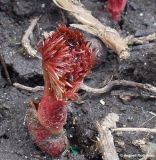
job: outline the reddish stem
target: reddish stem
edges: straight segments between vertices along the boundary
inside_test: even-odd
[[[44,91],[43,96],[46,96],[44,97],[52,95],[51,90],[50,81],[48,73],[43,69],[44,85]]]
[[[111,15],[113,20],[115,21],[119,21],[121,12],[123,11],[126,5],[127,1],[128,0],[108,0],[107,4],[107,8]]]

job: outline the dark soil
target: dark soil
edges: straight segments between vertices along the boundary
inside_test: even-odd
[[[156,114],[156,100],[148,98],[147,94],[149,94],[136,89],[119,87],[107,94],[97,95],[90,94],[80,91],[80,101],[76,103],[72,103],[69,108],[68,121],[65,127],[67,132],[70,143],[70,149],[58,159],[63,160],[102,160],[101,154],[97,152],[96,138],[98,134],[96,126],[96,122],[102,119],[109,113],[113,112],[119,114],[120,120],[117,127],[127,126],[128,127],[148,127],[154,128],[156,124],[156,117],[142,126],[141,125],[152,117],[152,114]],[[35,16],[42,16],[36,28],[34,36],[30,38],[34,48],[41,37],[43,32],[54,30],[57,25],[64,22],[68,25],[77,21],[65,12],[59,9],[53,4],[51,0],[0,0],[0,53],[5,59],[12,82],[18,82],[28,86],[43,85],[41,62],[37,59],[30,58],[26,53],[21,44],[21,38],[29,24],[29,20]],[[6,79],[2,66],[0,64],[0,160],[50,160],[51,158],[34,145],[30,137],[24,124],[24,119],[28,101],[32,98],[38,98],[42,93],[31,93],[26,91],[20,90],[8,85]],[[88,39],[93,42],[94,47],[98,47],[99,51],[99,62],[85,81],[89,85],[93,87],[101,87],[111,79],[123,79],[156,85],[155,75],[156,71],[156,46],[155,42],[148,43],[131,47],[131,58],[126,61],[119,61],[118,57],[101,42],[100,40],[93,36],[85,33]],[[156,5],[155,0],[129,0],[126,11],[122,14],[122,20],[118,23],[113,23],[104,6],[106,1],[100,0],[82,0],[81,2],[90,10],[92,11],[94,16],[104,23],[117,29],[124,36],[128,35],[143,36],[156,31]],[[144,133],[125,133],[121,134],[114,134],[114,139],[117,151],[122,160],[123,155],[143,154],[143,151],[132,143],[135,140],[144,138],[150,142],[156,143],[156,135]],[[133,98],[129,101],[124,101],[116,94],[117,90],[123,93],[129,91],[133,93],[139,93],[137,97]],[[105,100],[105,106],[100,103],[101,99]],[[118,142],[124,142],[124,145]],[[64,15],[65,19],[63,18],[62,14]]]

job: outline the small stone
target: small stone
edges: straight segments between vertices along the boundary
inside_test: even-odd
[[[120,95],[119,97],[124,103],[127,102],[131,101],[132,97],[128,95]]]
[[[128,117],[127,120],[129,122],[133,122],[133,117]]]
[[[43,4],[45,3],[41,4],[41,8],[45,8],[45,4]]]
[[[125,142],[123,141],[115,141],[121,148],[125,148]]]
[[[33,1],[29,1],[22,0],[18,1],[17,1],[14,6],[13,8],[14,12],[17,16],[24,16],[32,14],[35,10],[35,3]]]
[[[155,136],[154,138],[154,135],[150,135],[149,138],[150,140],[154,140]]]
[[[144,14],[142,13],[138,14],[142,17]]]
[[[105,101],[102,99],[101,98],[100,103],[103,105],[105,105]]]
[[[137,9],[137,7],[136,3],[131,1],[131,3],[129,3],[129,7],[130,5],[131,10],[136,11]]]
[[[69,137],[72,138],[74,136],[70,134]]]
[[[141,146],[146,144],[147,142],[145,138],[141,139],[134,140],[133,139],[132,144],[136,146]]]
[[[80,105],[85,103],[86,102],[82,100],[80,99],[74,102],[79,105]]]

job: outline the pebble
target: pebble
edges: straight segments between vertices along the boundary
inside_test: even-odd
[[[45,8],[45,4],[43,4],[45,3],[41,4],[41,8]]]
[[[100,103],[103,105],[105,105],[105,101],[102,99],[101,98]]]
[[[70,134],[69,137],[72,138],[74,136]]]
[[[133,117],[128,117],[127,120],[129,122],[133,122]]]
[[[154,135],[150,135],[149,138],[150,140],[154,140],[155,138],[155,136]]]

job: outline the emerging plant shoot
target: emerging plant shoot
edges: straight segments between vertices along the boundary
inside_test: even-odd
[[[51,35],[42,41],[38,46],[38,50],[42,56],[42,62],[44,81],[44,91],[43,95],[38,103],[33,102],[30,107],[28,113],[28,127],[30,134],[34,140],[37,145],[44,151],[48,153],[53,156],[57,156],[66,149],[68,145],[68,141],[63,127],[65,125],[67,117],[67,106],[69,100],[76,100],[78,96],[77,91],[83,81],[84,77],[88,75],[94,63],[95,58],[94,49],[90,49],[90,43],[86,41],[82,33],[76,30],[67,27],[63,25],[59,25],[55,32]]]
[[[119,21],[121,12],[123,11],[126,5],[127,1],[128,0],[108,0],[107,4],[107,8],[111,15],[113,20],[115,21]]]

